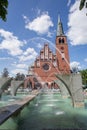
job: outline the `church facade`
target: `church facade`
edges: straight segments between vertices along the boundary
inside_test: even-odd
[[[58,17],[57,34],[56,33],[55,46],[55,55],[51,50],[49,44],[47,43],[44,44],[43,49],[40,50],[39,58],[38,56],[35,61],[33,67],[32,65],[30,69],[29,70],[29,74],[26,81],[26,85],[29,81],[30,82],[32,87],[34,88],[36,84],[40,83],[39,84],[43,87],[44,86],[48,86],[50,88],[55,87],[53,88],[57,88],[58,87],[56,83],[54,81],[56,80],[56,76],[54,75],[59,74],[69,74],[70,72],[70,67],[69,56],[68,47],[67,38],[64,33],[63,28],[63,27],[60,17]]]

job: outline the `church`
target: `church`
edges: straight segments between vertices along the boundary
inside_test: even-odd
[[[64,33],[63,28],[62,22],[60,16],[58,18],[57,30],[55,42],[54,47],[55,45],[55,54],[52,52],[48,43],[45,43],[43,47],[40,51],[40,54],[39,55],[34,62],[34,65],[30,67],[27,78],[26,79],[25,84],[30,86],[33,88],[37,88],[38,86],[42,87],[47,86],[49,88],[58,88],[58,86],[55,82],[56,78],[56,74],[69,74],[70,72],[70,65],[69,56],[68,47],[67,38]]]

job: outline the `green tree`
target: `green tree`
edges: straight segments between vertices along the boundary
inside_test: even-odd
[[[4,21],[6,21],[7,10],[8,6],[8,0],[0,0],[0,18]]]
[[[87,6],[86,0],[82,0],[80,1],[80,5],[79,8],[81,10],[83,9],[83,7],[85,7],[85,4],[86,4],[86,6]],[[86,8],[87,8],[87,7]]]
[[[82,83],[85,85],[87,85],[87,68],[86,70],[82,70],[80,71],[82,78]]]
[[[25,75],[23,74],[17,73],[15,79],[15,80],[19,80],[20,81],[25,79]]]
[[[8,69],[6,68],[4,68],[2,73],[2,77],[8,77],[9,75]]]

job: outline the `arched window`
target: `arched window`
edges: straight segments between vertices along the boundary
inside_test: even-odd
[[[27,84],[27,87],[30,88],[32,88],[32,83],[30,79],[29,80]]]
[[[65,38],[61,39],[61,42],[64,43],[64,39]]]
[[[59,43],[61,43],[61,38],[59,38]]]

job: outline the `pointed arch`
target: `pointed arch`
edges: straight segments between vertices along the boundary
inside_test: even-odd
[[[64,43],[64,38],[62,38],[61,41],[61,43]]]
[[[61,43],[61,38],[59,38],[59,43]]]

